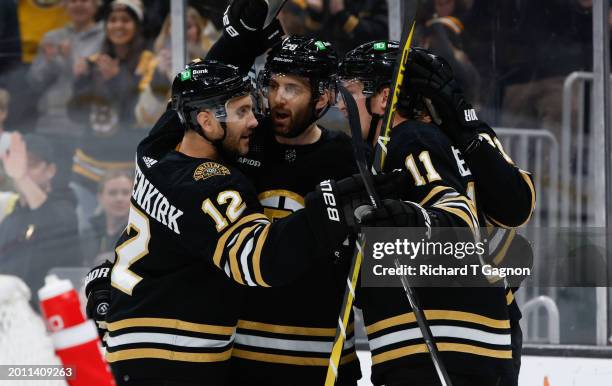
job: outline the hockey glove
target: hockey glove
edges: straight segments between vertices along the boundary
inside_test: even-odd
[[[256,33],[262,29],[268,12],[268,5],[267,1],[261,0],[233,0],[228,6],[223,17],[223,26],[228,35],[232,37],[236,37],[242,34],[245,35]]]
[[[406,68],[406,72],[408,79],[408,87],[419,93],[423,96],[430,99],[435,111],[430,111],[434,117],[441,120],[440,126],[465,155],[479,145],[481,140],[479,136],[481,132],[493,132],[486,124],[478,119],[474,108],[465,98],[463,91],[455,79],[450,65],[441,57],[434,55],[423,49],[415,48],[411,50]]]
[[[362,227],[415,227],[431,229],[431,221],[429,213],[419,205],[413,202],[397,200],[384,199],[382,208],[376,208],[372,207],[359,209],[360,215],[359,222]]]
[[[86,311],[87,317],[95,321],[100,338],[104,343],[104,337],[107,331],[106,322],[106,317],[110,304],[110,294],[111,286],[110,277],[113,264],[107,260],[100,265],[94,268],[87,274],[85,292],[87,298]]]

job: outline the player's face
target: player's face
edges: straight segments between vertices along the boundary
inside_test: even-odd
[[[257,127],[258,123],[253,112],[253,98],[249,95],[234,98],[227,102],[226,107],[227,114],[226,129],[226,136],[223,142],[223,146],[226,151],[239,155],[244,155],[248,152],[250,139],[254,128]]]
[[[129,213],[130,201],[132,186],[132,181],[126,176],[119,176],[105,182],[103,187],[98,196],[98,201],[106,216],[112,218],[118,218],[127,217]]]
[[[106,28],[107,36],[111,43],[115,45],[125,45],[132,41],[135,35],[136,29],[136,24],[128,12],[125,10],[118,9],[111,12],[106,23]]]
[[[367,135],[371,121],[371,117],[367,110],[366,103],[366,97],[363,93],[364,86],[362,82],[358,80],[348,80],[342,81],[342,85],[349,91],[355,100],[358,109],[362,134],[364,139]],[[345,118],[348,118],[348,113],[346,105],[341,97],[338,100],[337,108],[344,114]]]
[[[270,108],[271,119],[275,133],[279,135],[285,135],[293,131],[294,128],[301,127],[310,121],[313,107],[312,95],[309,82],[307,78],[293,75],[281,74],[274,74],[271,78],[268,87],[268,101]]]

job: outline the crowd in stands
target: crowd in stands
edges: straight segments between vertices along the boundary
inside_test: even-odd
[[[0,219],[0,272],[18,274],[33,288],[41,287],[43,274],[54,266],[92,266],[113,253],[115,239],[125,225],[129,208],[135,146],[166,108],[172,80],[170,0],[3,0],[0,4]],[[503,0],[426,0],[419,13],[414,45],[424,46],[448,60],[473,103],[490,123],[512,127],[547,128],[559,135],[562,81],[571,71],[592,69],[592,0],[507,1]],[[287,33],[317,36],[332,41],[341,55],[363,42],[388,38],[388,3],[380,0],[289,0],[279,16]],[[187,9],[185,42],[188,59],[204,56],[221,33],[221,19],[228,0],[192,1]]]

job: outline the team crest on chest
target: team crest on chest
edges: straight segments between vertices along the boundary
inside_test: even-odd
[[[297,154],[295,149],[289,149],[285,151],[285,160],[288,162],[294,162],[296,159]]]
[[[206,162],[199,165],[194,172],[193,176],[195,181],[204,180],[213,176],[227,175],[231,174],[228,168],[222,165],[215,162]]]

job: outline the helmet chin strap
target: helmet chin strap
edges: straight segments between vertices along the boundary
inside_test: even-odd
[[[375,134],[376,134],[376,129],[378,124],[382,118],[382,115],[378,114],[372,112],[371,105],[372,96],[368,96],[366,100],[366,111],[370,114],[371,118],[370,125],[368,129],[367,136],[367,144],[373,146]]]

